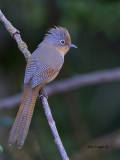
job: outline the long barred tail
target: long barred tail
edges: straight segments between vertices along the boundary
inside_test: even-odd
[[[10,132],[9,141],[9,145],[11,145],[15,143],[17,141],[18,148],[22,148],[22,147],[24,144],[24,142],[28,133],[29,128],[31,120],[33,114],[34,108],[36,101],[39,91],[40,87],[36,86],[38,87],[36,87],[32,89],[29,87],[26,88],[25,91],[21,104],[19,109],[14,123],[12,128]]]

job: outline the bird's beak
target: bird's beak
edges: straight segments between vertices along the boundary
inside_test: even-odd
[[[73,44],[67,44],[68,48],[69,47],[77,48],[77,46]]]

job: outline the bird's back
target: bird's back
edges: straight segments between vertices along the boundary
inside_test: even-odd
[[[27,64],[25,75],[24,82],[26,85],[29,81],[30,83],[31,88],[33,88],[39,84],[45,84],[51,81],[56,77],[60,70],[63,64],[64,60],[64,56],[56,49],[49,46],[47,47],[42,47],[44,46],[37,48],[33,53]]]
[[[59,50],[57,50],[54,46],[54,48],[51,46],[39,46],[32,54],[31,59],[32,61],[32,59],[37,61],[39,66],[41,64],[46,65],[50,65],[54,69],[58,70],[57,69],[59,70],[61,65],[61,68],[64,62],[64,58],[63,54],[60,53]]]

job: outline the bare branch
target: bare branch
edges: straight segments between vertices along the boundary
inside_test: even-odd
[[[48,102],[46,98],[42,96],[43,97],[41,97],[44,109],[45,113],[46,116],[50,127],[53,134],[55,138],[55,143],[56,143],[59,150],[62,156],[63,160],[69,160],[69,158],[67,156],[66,152],[64,150],[63,145],[59,136],[59,134],[56,127],[55,122],[52,116],[50,108]]]
[[[49,84],[46,88],[48,95],[53,95],[59,93],[67,92],[72,90],[84,87],[92,85],[97,85],[97,84],[113,82],[120,81],[120,68],[116,68],[114,69],[105,70],[101,71],[98,71],[90,73],[78,75],[71,78],[70,78],[56,82],[52,83],[54,84]]]
[[[14,27],[12,25],[7,19],[4,15],[0,9],[0,21],[3,22],[4,26],[5,24],[5,27],[10,34],[16,41],[18,45],[18,47],[24,55],[27,61],[28,58],[30,58],[31,54],[28,50],[28,48],[25,42],[22,41],[20,34],[20,32]]]
[[[55,141],[58,147],[58,148],[63,160],[69,160],[69,158],[67,156],[66,152],[62,143],[59,136],[57,129],[55,125],[55,123],[53,119],[52,115],[50,111],[49,105],[47,101],[46,97],[41,97],[41,99],[45,112],[45,113],[49,113],[50,114],[46,114],[47,120],[48,118],[48,123],[53,125],[50,125]],[[31,54],[28,50],[28,48],[25,42],[23,42],[21,38],[20,33],[17,29],[12,26],[12,25],[6,18],[1,11],[0,9],[0,22],[1,20],[4,24],[6,28],[11,35],[16,41],[18,45],[18,47],[22,52],[24,55],[27,61],[28,59],[29,57],[30,59]],[[19,95],[18,95],[19,97],[21,96]],[[41,91],[42,93],[42,90]]]
[[[61,93],[67,92],[73,90],[88,86],[93,85],[95,85],[103,83],[108,83],[120,81],[120,68],[116,68],[114,69],[101,71],[97,71],[92,73],[83,74],[75,76],[74,77],[63,80],[56,82],[50,84],[46,86],[46,90],[49,96],[55,95]],[[0,100],[0,109],[10,109],[15,107],[19,105],[22,97],[22,93],[19,93],[14,96]]]
[[[0,100],[0,110],[5,109],[11,109],[15,107],[18,107],[22,99],[22,95],[24,94],[20,93],[18,94],[17,94],[8,98],[7,98]]]

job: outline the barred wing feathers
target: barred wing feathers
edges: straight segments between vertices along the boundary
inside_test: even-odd
[[[47,81],[49,81],[49,78],[50,80],[52,76],[57,75],[57,74],[61,68],[63,64],[64,60],[62,56],[59,53],[55,52],[55,55],[53,52],[52,54],[48,53],[47,53],[46,58],[45,60],[45,55],[42,54],[42,53],[38,53],[38,50],[36,50],[32,55],[30,60],[29,60],[27,65],[25,74],[24,83],[26,84],[30,82],[31,89],[32,88],[33,88],[38,85]],[[36,59],[34,58],[36,53],[39,54],[38,59]],[[54,56],[54,57],[53,59],[53,54]],[[44,53],[45,54],[46,52]]]

